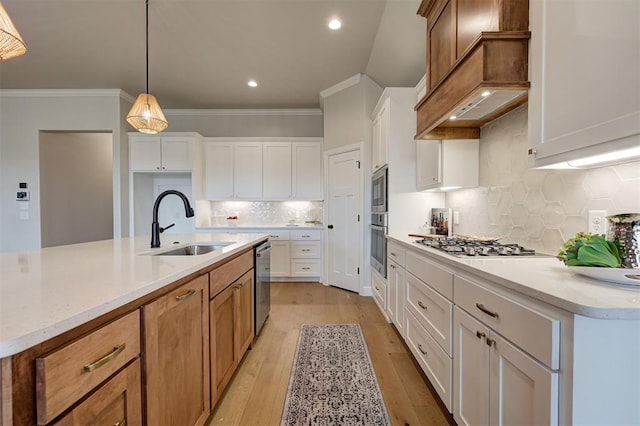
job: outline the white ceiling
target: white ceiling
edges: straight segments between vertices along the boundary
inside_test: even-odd
[[[149,0],[149,89],[158,99],[163,108],[311,108],[319,106],[319,92],[359,73],[365,73],[382,86],[414,86],[425,72],[425,20],[416,14],[420,0]],[[134,96],[145,90],[145,55],[144,0],[1,0],[29,49],[24,56],[0,63],[0,89],[76,89],[119,88]],[[342,30],[330,31],[326,24],[335,15],[343,21]],[[249,79],[255,79],[260,86],[252,90],[246,84]]]

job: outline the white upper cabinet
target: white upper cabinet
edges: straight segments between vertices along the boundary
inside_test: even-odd
[[[293,165],[292,184],[293,188],[292,197],[297,199],[312,200],[323,200],[322,163],[322,145],[318,142],[294,142],[292,145]]]
[[[234,192],[236,198],[249,199],[262,198],[263,194],[262,188],[263,186],[263,144],[259,142],[239,142],[234,147]]]
[[[390,101],[389,97],[386,97],[383,102],[379,104],[373,113],[372,142],[372,171],[375,171],[388,164],[389,129],[390,113]]]
[[[270,142],[263,145],[263,197],[274,199],[286,199],[292,197],[292,183],[291,179],[292,173],[292,149],[290,143],[280,143]]]
[[[479,140],[464,139],[466,140],[418,140],[416,157],[417,161],[416,185],[419,190],[438,190],[445,191],[459,188],[474,187],[478,186],[479,168]]]
[[[592,1],[576,0],[532,0],[530,4],[531,43],[530,48],[530,77],[531,83],[528,112],[530,150],[529,161],[531,167],[547,166],[640,145],[640,13],[640,2],[631,0]]]
[[[205,138],[205,195],[207,199],[284,200],[292,199],[311,200],[322,200],[322,144],[320,138],[295,138],[295,140],[312,140],[314,141],[294,142],[287,138]]]
[[[130,149],[130,170],[135,171],[189,171],[193,170],[192,157],[193,144],[196,137],[182,136],[139,136],[136,134],[129,137]]]
[[[233,175],[234,172],[233,167],[234,162],[233,159],[233,143],[206,143],[204,148],[205,154],[205,197],[208,199],[226,199],[233,198],[234,194]]]

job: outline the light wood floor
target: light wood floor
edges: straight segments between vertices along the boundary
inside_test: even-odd
[[[394,425],[449,425],[448,418],[443,413],[393,327],[386,322],[371,297],[363,297],[353,293],[315,283],[272,283],[272,299],[271,314],[253,348],[248,352],[222,398],[209,419],[208,426],[227,425],[279,425],[285,400],[300,325],[304,323],[360,323],[391,420]]]

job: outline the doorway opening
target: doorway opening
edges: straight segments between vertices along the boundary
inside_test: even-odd
[[[40,211],[41,239],[41,247],[47,247],[102,240],[113,238],[113,135],[109,132],[73,132],[41,131],[39,135]]]

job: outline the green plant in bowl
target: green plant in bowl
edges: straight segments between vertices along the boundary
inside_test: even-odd
[[[620,252],[617,244],[613,241],[606,240],[605,235],[593,235],[589,233],[580,232],[564,243],[563,247],[559,249],[558,258],[568,266],[584,266],[617,268],[622,267],[623,262],[620,256]]]

